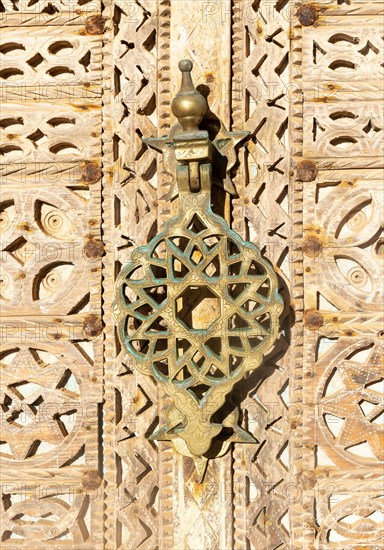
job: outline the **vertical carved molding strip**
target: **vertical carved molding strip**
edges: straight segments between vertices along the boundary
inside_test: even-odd
[[[233,147],[247,135],[241,132],[229,133],[223,127],[210,138],[208,131],[198,129],[208,107],[206,100],[194,87],[191,78],[192,63],[187,60],[179,62],[183,83],[172,103],[172,110],[180,123],[174,125],[168,137],[145,139],[150,146],[163,153],[165,169],[172,175],[179,194],[179,212],[148,245],[138,248],[117,279],[113,311],[121,344],[134,359],[139,372],[154,377],[172,399],[164,424],[149,437],[156,440],[171,440],[176,450],[182,455],[193,458],[200,484],[203,480],[208,460],[225,454],[232,442],[255,442],[239,425],[237,409],[226,401],[236,383],[243,379],[246,373],[259,367],[265,354],[270,350],[279,332],[279,318],[283,305],[277,290],[277,278],[269,263],[262,258],[257,247],[245,242],[226,226],[225,222],[211,211],[211,192],[213,181],[225,186],[227,175],[221,173],[221,157],[226,159],[225,166],[228,172],[234,163]]]
[[[245,384],[242,390],[247,396],[245,403],[245,425],[259,442],[257,448],[239,445],[234,448],[233,478],[234,494],[234,548],[239,549],[277,548],[281,545],[289,545],[290,536],[291,448],[293,443],[290,437],[293,363],[293,346],[297,329],[293,326],[293,316],[289,304],[294,308],[298,327],[300,322],[300,299],[298,289],[293,282],[293,274],[300,263],[294,250],[292,237],[298,222],[296,208],[291,209],[292,201],[300,202],[300,194],[296,193],[289,181],[291,129],[289,123],[289,114],[293,98],[290,83],[290,2],[250,2],[234,1],[232,12],[232,129],[244,128],[250,132],[250,138],[239,154],[239,165],[234,181],[238,197],[233,198],[233,228],[247,240],[262,244],[262,252],[270,259],[279,276],[279,285],[287,306],[282,316],[282,331],[275,351],[265,364],[263,377],[255,373],[251,382]]]

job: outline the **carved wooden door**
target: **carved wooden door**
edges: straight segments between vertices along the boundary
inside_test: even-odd
[[[1,156],[1,423],[2,547],[77,549],[274,550],[285,548],[380,548],[382,539],[383,409],[383,250],[383,124],[382,5],[374,0],[318,0],[315,4],[276,0],[105,0],[0,0]],[[161,423],[168,400],[152,379],[138,374],[119,344],[111,311],[115,278],[134,250],[157,234],[175,211],[178,196],[169,197],[170,180],[158,158],[140,138],[166,135],[174,121],[169,104],[179,88],[178,62],[185,57],[194,61],[194,82],[207,90],[210,111],[230,129],[250,131],[232,175],[238,196],[218,192],[214,208],[243,238],[256,243],[278,272],[285,308],[278,343],[263,365],[242,382],[235,395],[242,409],[241,425],[255,436],[257,444],[235,444],[224,457],[210,461],[203,483],[198,482],[192,461],[177,454],[169,442],[153,442],[146,437]]]

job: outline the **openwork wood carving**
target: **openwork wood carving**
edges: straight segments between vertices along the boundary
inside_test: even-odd
[[[190,75],[193,63],[184,60],[179,66],[183,74],[182,87],[173,102],[172,108],[180,123],[173,128],[169,137],[146,141],[172,159],[168,164],[175,167],[180,199],[179,214],[169,221],[164,230],[147,245],[138,249],[117,278],[114,310],[121,342],[136,361],[136,367],[141,373],[154,376],[173,400],[167,414],[167,424],[150,436],[154,439],[170,439],[180,453],[193,458],[201,481],[208,459],[225,453],[232,442],[254,442],[254,438],[238,426],[238,412],[226,402],[234,386],[249,372],[257,368],[277,337],[282,303],[278,290],[277,277],[268,261],[262,258],[260,251],[255,245],[245,242],[211,211],[212,166],[216,156],[222,154],[247,134],[227,132],[225,141],[218,139],[212,143],[207,132],[197,130],[207,108],[206,99],[194,89]]]

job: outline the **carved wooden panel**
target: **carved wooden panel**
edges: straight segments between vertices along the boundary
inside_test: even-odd
[[[296,27],[295,38],[298,47],[302,46],[302,72],[297,71],[303,92],[303,143],[298,142],[295,152],[296,179],[303,179],[303,201],[304,335],[301,410],[304,428],[295,434],[302,442],[300,485],[301,489],[300,505],[292,509],[293,521],[307,527],[294,534],[294,544],[319,548],[379,548],[382,535],[382,506],[379,487],[383,484],[382,424],[383,404],[383,289],[381,280],[382,258],[383,181],[381,139],[383,127],[382,78],[379,60],[382,55],[381,28],[377,18],[359,13],[377,13],[373,4],[353,3],[347,8],[352,11],[356,7],[356,17],[327,17],[318,12],[316,27]],[[300,122],[298,109],[297,128]]]
[[[274,550],[278,548],[380,548],[382,534],[383,360],[382,270],[383,262],[383,129],[382,4],[376,0],[322,1],[301,4],[292,1],[114,0],[37,0],[0,0],[0,101],[1,338],[1,547],[99,549]],[[137,374],[119,344],[110,310],[116,276],[135,248],[154,237],[175,210],[178,198],[157,156],[140,138],[167,134],[173,122],[169,104],[179,85],[177,63],[184,56],[194,61],[194,81],[207,95],[211,120],[218,116],[229,130],[248,130],[251,138],[239,149],[239,161],[232,173],[237,197],[217,190],[215,207],[245,239],[255,242],[275,266],[286,305],[278,344],[263,366],[240,385],[237,398],[242,410],[241,425],[253,434],[258,444],[238,445],[224,457],[210,462],[203,485],[197,482],[192,461],[176,455],[169,444],[146,439],[163,420],[167,399],[152,379]]]
[[[103,548],[102,506],[103,498],[100,447],[100,407],[102,399],[102,382],[101,259],[103,244],[100,237],[101,167],[101,99],[99,86],[101,63],[101,35],[83,25],[67,27],[45,25],[44,14],[49,17],[63,9],[64,4],[6,2],[1,4],[2,17],[0,85],[2,104],[0,119],[1,185],[0,207],[1,213],[1,398],[1,439],[0,450],[2,501],[1,518],[1,545],[5,548]],[[68,16],[62,16],[61,23],[68,22]],[[68,12],[74,4],[65,4]],[[29,24],[28,32],[20,27]]]

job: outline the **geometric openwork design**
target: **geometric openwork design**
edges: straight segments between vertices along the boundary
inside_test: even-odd
[[[262,258],[257,247],[245,242],[211,211],[206,196],[197,209],[188,196],[181,196],[181,214],[170,221],[165,230],[147,245],[136,250],[131,261],[119,275],[116,287],[115,315],[119,326],[119,335],[127,350],[135,359],[137,368],[141,373],[154,376],[174,400],[174,404],[168,412],[168,423],[151,437],[173,440],[178,450],[190,456],[199,457],[209,454],[213,441],[221,440],[221,449],[225,451],[231,441],[252,441],[251,437],[237,426],[236,415],[223,410],[226,398],[234,386],[247,372],[256,369],[278,335],[278,318],[282,309],[282,301],[277,290],[277,278],[270,264]]]
[[[247,243],[211,210],[211,189],[221,156],[228,166],[235,156],[234,147],[247,133],[227,132],[223,138],[212,142],[208,131],[198,129],[208,107],[206,100],[194,87],[191,76],[193,64],[189,59],[178,63],[182,74],[181,89],[172,101],[172,112],[179,119],[168,137],[146,139],[147,144],[164,154],[164,169],[176,180],[179,194],[179,214],[168,222],[163,232],[132,254],[131,260],[121,271],[116,281],[113,311],[118,327],[118,334],[124,349],[134,357],[138,372],[155,377],[172,399],[165,423],[151,438],[171,440],[179,453],[193,458],[200,481],[204,475],[208,459],[224,454],[232,442],[255,442],[254,438],[238,426],[238,411],[231,401],[231,393],[234,387],[247,373],[259,367],[265,354],[276,340],[279,329],[278,320],[284,304],[279,294],[276,274],[255,245]],[[221,185],[229,179],[222,175]]]

